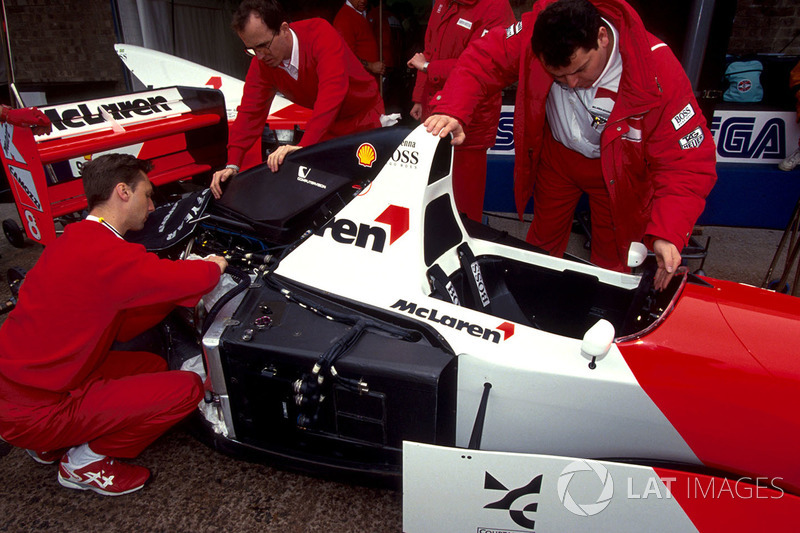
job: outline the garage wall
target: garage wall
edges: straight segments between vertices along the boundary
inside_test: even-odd
[[[113,49],[115,34],[110,2],[105,0],[5,0],[6,10],[14,69],[17,84],[29,90],[45,89],[50,86],[60,86],[65,93],[71,93],[90,82],[100,92],[124,90],[122,66]]]
[[[737,55],[756,53],[783,53],[789,55],[800,55],[800,2],[796,0],[738,0],[737,12],[734,20],[733,29],[728,51],[732,54]]]
[[[145,34],[160,37],[162,46],[152,46],[242,78],[247,58],[239,57],[240,47],[227,25],[230,13],[238,0],[76,0],[5,0],[17,84],[27,91],[44,90],[50,103],[103,94],[125,92],[124,70],[112,48],[119,37],[132,44],[139,44]],[[770,53],[800,54],[800,2],[796,0],[738,0],[732,33],[727,49],[731,54]],[[320,16],[335,12],[340,0],[286,0],[286,4],[295,17]],[[127,10],[144,16],[150,26],[137,36],[124,19],[119,28],[115,27],[116,14],[112,12],[112,4],[124,8],[126,4],[136,6]],[[215,26],[203,22],[204,31],[190,30],[189,9],[193,18],[205,16],[214,20]],[[530,9],[531,0],[510,0],[518,16]],[[410,0],[422,12],[430,4],[430,0]],[[672,0],[676,5],[691,4],[692,0]],[[174,11],[177,24],[173,24],[170,15]],[[162,15],[151,17],[152,13],[161,11]],[[681,45],[678,39],[673,45],[677,48]],[[389,5],[401,0],[387,0]],[[737,0],[715,0],[727,3]]]

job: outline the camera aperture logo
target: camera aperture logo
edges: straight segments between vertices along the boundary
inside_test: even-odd
[[[595,461],[587,460],[576,460],[566,466],[560,475],[557,482],[557,491],[559,499],[568,511],[579,516],[593,516],[599,514],[610,504],[614,489],[613,479],[605,466]],[[579,502],[575,500],[570,489],[571,484],[574,493],[576,486],[592,486],[596,484],[595,477],[600,480],[601,488],[595,501],[585,502],[586,490],[580,491],[581,497]]]

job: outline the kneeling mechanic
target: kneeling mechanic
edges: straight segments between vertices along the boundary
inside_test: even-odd
[[[83,182],[89,209],[88,219],[67,226],[63,235],[48,245],[20,288],[18,304],[0,329],[0,438],[25,449],[38,462],[48,464],[59,462],[58,482],[65,487],[119,496],[142,488],[150,475],[149,469],[116,460],[133,457],[194,409],[204,394],[200,378],[192,372],[168,371],[164,359],[152,353],[111,350],[114,340],[127,341],[158,323],[177,305],[191,306],[215,286],[228,263],[218,255],[195,261],[170,261],[147,252],[142,245],[126,242],[122,237],[129,230],[141,230],[149,213],[153,211],[152,186],[146,175],[152,164],[129,155],[110,153],[88,163],[83,169]]]

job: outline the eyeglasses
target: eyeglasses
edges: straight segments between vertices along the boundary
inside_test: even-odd
[[[257,45],[253,48],[246,48],[245,53],[253,57],[257,56],[257,51],[261,50],[265,53],[269,51],[272,43],[278,34],[279,33],[275,33],[272,38],[269,42]]]

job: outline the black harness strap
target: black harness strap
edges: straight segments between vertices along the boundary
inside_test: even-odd
[[[461,300],[453,284],[446,275],[440,265],[436,264],[429,268],[426,274],[430,285],[433,297],[452,302],[454,305],[461,306]]]
[[[460,263],[464,272],[465,279],[470,289],[474,304],[477,310],[491,314],[491,300],[479,265],[474,255],[469,247],[466,243],[462,243],[457,249]]]

